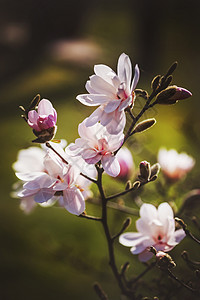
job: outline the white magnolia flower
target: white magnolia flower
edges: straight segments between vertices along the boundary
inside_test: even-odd
[[[134,90],[138,82],[139,78],[139,69],[137,64],[135,67],[135,73],[132,81],[132,67],[130,59],[124,52],[119,57],[117,69],[117,74],[109,67],[103,64],[95,65],[94,68],[95,75],[90,76],[90,80],[88,80],[86,84],[86,88],[89,94],[78,95],[77,98],[82,104],[89,106],[99,106],[90,116],[86,122],[86,126],[91,126],[100,121],[103,126],[107,126],[107,128],[110,133],[117,134],[124,129],[126,121],[124,109],[131,105],[133,105],[135,97]]]
[[[116,177],[123,179],[127,179],[131,173],[134,167],[134,164],[131,152],[129,150],[127,147],[124,146],[117,152],[116,156],[120,165],[120,172],[118,176]]]
[[[114,153],[122,144],[124,137],[123,132],[118,135],[113,135],[109,133],[105,127],[98,123],[90,127],[86,127],[87,118],[79,125],[78,130],[80,138],[76,139],[75,143],[70,144],[67,148],[69,154],[76,156],[80,156],[89,164],[95,164],[101,161],[103,167],[106,173],[111,176],[115,177],[119,174],[120,170],[120,166],[117,158]]]
[[[182,178],[193,168],[195,164],[195,160],[190,156],[183,152],[179,154],[176,150],[172,149],[168,151],[163,148],[159,150],[158,157],[158,161],[164,174],[169,180],[174,181],[178,180]]]
[[[146,261],[150,259],[153,254],[147,250],[152,246],[158,251],[168,252],[174,248],[185,236],[185,232],[181,229],[175,231],[175,222],[172,208],[170,206],[168,203],[165,202],[159,205],[158,209],[154,206],[150,204],[143,204],[140,209],[140,218],[136,222],[136,227],[139,232],[131,232],[125,233],[120,236],[119,241],[123,246],[131,247],[132,254],[139,254],[139,261]]]
[[[31,147],[37,149],[31,149],[23,150],[19,156],[21,158],[14,165],[17,171],[16,176],[24,182],[22,190],[17,194],[21,199],[21,207],[25,212],[29,212],[34,207],[36,202],[46,207],[46,204],[53,204],[58,197],[60,205],[65,207],[70,213],[80,215],[85,209],[85,199],[92,195],[89,189],[91,182],[79,174],[83,171],[78,167],[81,166],[86,170],[87,168],[87,175],[93,178],[96,176],[96,171],[94,167],[88,168],[85,167],[86,163],[81,157],[75,162],[79,161],[79,164],[73,165],[64,163],[62,159],[51,149],[47,149],[43,150],[36,147]],[[56,152],[69,162],[70,159],[60,145],[50,142],[52,147],[56,150]],[[31,169],[33,163],[35,165],[35,169]],[[28,164],[25,167],[23,164],[24,162]],[[41,156],[36,157],[39,152]],[[39,157],[39,162],[37,165],[37,160]],[[23,161],[23,156],[26,159]]]

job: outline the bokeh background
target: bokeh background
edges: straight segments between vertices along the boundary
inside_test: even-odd
[[[84,0],[0,0],[0,127],[1,155],[0,172],[1,176],[0,219],[0,299],[7,300],[27,299],[31,300],[50,299],[98,299],[92,287],[94,281],[99,281],[107,293],[111,295],[111,299],[119,299],[118,288],[107,264],[107,249],[100,224],[78,218],[59,208],[38,208],[31,214],[27,216],[19,208],[19,201],[10,196],[12,185],[17,180],[11,167],[20,149],[30,146],[33,138],[32,132],[20,117],[19,105],[27,106],[34,96],[39,92],[43,98],[51,100],[58,113],[58,129],[57,138],[64,138],[71,143],[77,136],[77,125],[92,112],[91,108],[82,106],[75,98],[78,94],[86,92],[84,86],[88,76],[93,74],[93,64],[104,63],[115,69],[118,57],[123,52],[129,55],[133,64],[138,63],[141,71],[141,77],[138,87],[150,90],[150,83],[155,74],[163,74],[176,59],[180,65],[175,73],[174,83],[192,91],[194,97],[172,106],[164,107],[157,107],[145,116],[157,118],[157,125],[146,133],[135,138],[130,146],[136,166],[143,159],[155,163],[158,150],[161,146],[187,152],[196,159],[196,165],[190,176],[176,191],[176,197],[180,201],[189,190],[200,188],[199,172],[200,128],[199,107],[200,95],[199,87],[200,63],[200,42],[199,1],[193,0],[182,1],[178,0],[161,1],[157,0]],[[128,251],[118,244],[117,249],[119,264],[129,259],[134,265],[129,273],[139,274],[144,268]],[[163,201],[153,188],[148,188],[141,195],[142,201],[158,203]],[[106,193],[122,190],[124,184],[105,176]],[[125,215],[109,210],[113,231],[119,230]],[[88,203],[88,213],[99,215],[98,207]],[[179,253],[190,245],[184,241],[174,253]],[[180,258],[178,273],[188,272]],[[146,290],[146,296],[157,296],[153,287]],[[193,249],[194,259],[199,260],[199,249]],[[184,299],[190,299],[186,291]],[[143,103],[137,102],[139,108]],[[130,205],[135,205],[128,199]],[[194,214],[198,215],[196,208]]]

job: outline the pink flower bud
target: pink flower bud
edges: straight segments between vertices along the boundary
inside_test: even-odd
[[[120,172],[118,176],[117,177],[121,179],[125,179],[125,180],[129,177],[134,166],[134,164],[131,152],[126,147],[122,147],[118,152],[116,156],[120,165]]]
[[[169,99],[172,100],[183,100],[188,98],[193,95],[192,94],[192,93],[186,89],[181,87],[176,87],[176,91],[174,95]]]
[[[37,112],[36,110],[32,110],[28,112],[28,123],[31,128],[38,132],[54,127],[56,124],[57,119],[57,115],[56,111],[53,107],[50,101],[45,99],[43,99],[39,102]]]

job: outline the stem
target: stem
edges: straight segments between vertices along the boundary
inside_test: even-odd
[[[97,217],[88,215],[83,213],[80,215],[78,216],[80,217],[92,220],[97,221],[102,221],[102,218]]]
[[[189,290],[189,291],[195,293],[193,294],[199,295],[199,294],[198,290],[196,290],[186,284],[172,273],[171,270],[168,269],[167,272],[168,275],[173,279],[179,283],[184,287]]]
[[[149,264],[146,269],[142,272],[135,278],[129,281],[130,284],[134,284],[141,278],[149,271],[156,265],[156,262],[152,262],[154,263]]]
[[[107,242],[108,248],[109,260],[109,264],[116,279],[118,283],[118,285],[121,290],[122,294],[123,294],[129,297],[133,297],[130,299],[134,299],[133,294],[128,290],[125,287],[120,274],[118,271],[116,264],[114,252],[114,239],[112,239],[109,228],[108,224],[107,213],[107,199],[104,193],[104,191],[102,185],[102,173],[103,173],[102,169],[98,168],[98,176],[97,183],[99,191],[101,196],[102,204],[102,220],[101,220],[105,234]]]
[[[56,153],[59,157],[64,163],[69,164],[69,162],[65,159],[63,158],[61,154],[60,154],[51,146],[49,142],[46,142],[46,146],[51,149],[54,153]],[[84,177],[94,183],[98,182],[95,180],[96,179],[91,178],[85,174],[84,175],[81,171],[80,175]]]

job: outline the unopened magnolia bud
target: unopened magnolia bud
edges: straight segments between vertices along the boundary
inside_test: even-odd
[[[173,99],[170,98],[174,96],[176,92],[176,88],[178,87],[174,86],[170,86],[160,92],[156,97],[156,102],[159,104],[172,104],[176,103],[177,100]]]
[[[160,165],[161,164],[157,163],[151,166],[151,179],[154,175],[158,175],[158,174],[160,170]]]
[[[167,72],[165,76],[166,76],[166,77],[170,75],[174,72],[178,65],[178,63],[176,60],[170,67]]]
[[[186,225],[183,220],[177,217],[175,217],[175,221],[184,229],[186,229]]]
[[[164,269],[170,269],[175,267],[176,265],[174,261],[172,259],[170,255],[162,251],[158,251],[156,254],[157,266],[158,264],[159,268]]]
[[[176,87],[176,92],[170,99],[170,100],[174,100],[178,101],[179,100],[183,100],[188,98],[192,96],[192,93],[186,89],[181,87]]]
[[[174,76],[170,75],[165,79],[165,77],[163,77],[162,88],[165,89],[169,86],[172,81],[173,77]]]
[[[159,86],[161,75],[158,75],[154,77],[151,83],[151,87],[153,90],[157,90],[155,89]]]
[[[124,274],[127,270],[129,268],[130,264],[131,263],[128,262],[124,263],[121,267],[121,274]]]
[[[134,190],[138,189],[139,188],[141,184],[140,181],[137,181],[133,183],[133,186]]]
[[[188,252],[187,251],[183,251],[181,254],[181,256],[184,260],[188,261]]]
[[[108,300],[108,297],[103,290],[98,282],[94,283],[94,286],[93,286],[96,293],[99,297],[101,300]]]
[[[132,221],[130,217],[128,217],[124,222],[122,227],[122,231],[124,231],[128,228],[131,223],[131,221]]]
[[[151,171],[150,168],[150,163],[147,162],[147,161],[143,161],[141,162],[139,168],[140,166],[140,174],[139,178],[145,180],[145,181],[149,179]]]
[[[153,126],[156,122],[157,121],[153,118],[149,119],[143,121],[136,125],[136,126],[133,132],[137,133],[139,132],[143,132]]]
[[[128,180],[125,187],[125,190],[129,190],[130,189],[132,185],[130,180]]]

